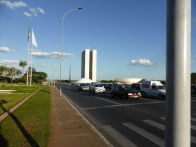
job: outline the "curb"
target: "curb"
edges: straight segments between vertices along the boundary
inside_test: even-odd
[[[78,109],[74,106],[74,102],[66,95],[65,95],[62,93],[61,93],[63,98],[67,101],[76,112],[80,117],[81,115],[81,117],[90,127],[106,144],[107,145],[110,147],[114,147],[114,145],[110,143],[110,141],[103,136],[101,132],[97,129],[96,128],[93,124],[89,121],[88,120],[79,110],[80,109]],[[60,93],[60,91],[57,87],[53,87],[56,88],[59,93]]]
[[[41,90],[41,88],[38,89],[30,95],[25,98],[10,109],[6,112],[1,115],[0,116],[0,123],[2,121],[10,115],[10,113],[14,112],[14,111],[29,99],[35,94]]]

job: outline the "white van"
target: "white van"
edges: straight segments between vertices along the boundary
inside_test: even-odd
[[[161,98],[159,99],[165,98],[166,93],[165,86],[159,81],[142,81],[141,84],[141,92],[143,96],[144,97],[149,96],[147,97],[152,97]]]

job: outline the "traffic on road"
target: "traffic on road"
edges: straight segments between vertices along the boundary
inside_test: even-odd
[[[57,84],[57,86],[62,89],[63,95],[69,99],[74,106],[94,125],[109,142],[115,146],[124,147],[151,147],[164,146],[166,117],[165,114],[165,97],[159,97],[149,96],[148,94],[144,97],[143,95],[136,98],[131,98],[125,97],[119,94],[114,97],[112,93],[114,88],[117,84],[104,86],[106,92],[94,93],[93,89],[97,86],[90,86],[89,89],[82,90],[76,85],[61,84]],[[194,106],[196,103],[196,97],[192,97],[191,106],[192,104],[191,111],[191,147],[196,146],[196,109]],[[138,89],[134,93],[138,92],[142,94],[141,91],[142,88],[137,85],[131,85],[121,84],[118,88],[119,92],[123,89]],[[157,91],[161,88],[157,86]],[[99,87],[102,85],[96,85]],[[151,88],[152,91],[152,85]]]

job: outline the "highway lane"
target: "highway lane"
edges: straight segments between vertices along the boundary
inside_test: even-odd
[[[165,100],[160,100],[147,98],[143,98],[138,100],[131,101],[127,99],[126,100],[116,99],[112,98],[110,94],[102,95],[104,94],[98,95],[94,95],[88,92],[80,91],[76,88],[72,86],[67,86],[63,85],[63,93],[69,97],[88,118],[109,141],[116,146],[136,146],[141,147],[145,146],[150,147],[163,146],[164,144],[165,117]],[[193,99],[192,104],[192,132],[191,130],[192,138],[192,146],[196,146],[196,109],[194,106],[196,102],[196,99]]]

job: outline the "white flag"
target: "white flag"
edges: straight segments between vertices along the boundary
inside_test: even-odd
[[[38,47],[37,44],[34,34],[33,29],[32,30],[32,44],[36,47]]]

